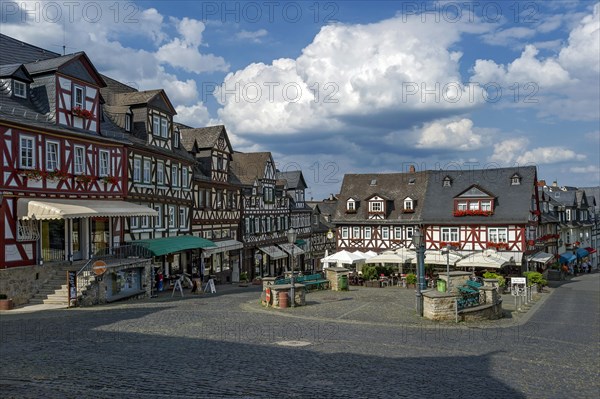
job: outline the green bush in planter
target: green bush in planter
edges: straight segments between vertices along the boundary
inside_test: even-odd
[[[542,274],[538,272],[532,272],[526,272],[522,274],[527,278],[528,286],[537,285],[542,286],[542,287],[547,285],[547,280],[544,279]]]
[[[411,273],[410,273],[406,275],[406,283],[409,284],[416,284],[417,282],[417,278],[415,274]]]
[[[377,278],[378,274],[376,266],[374,266],[364,265],[362,269],[362,274],[365,281],[367,281],[372,280]]]
[[[483,274],[483,278],[488,279],[497,279],[498,281],[499,287],[505,287],[506,283],[506,281],[504,277],[503,276],[496,273],[490,272],[486,272]]]

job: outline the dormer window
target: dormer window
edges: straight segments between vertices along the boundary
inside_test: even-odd
[[[370,186],[375,186],[377,185],[377,181],[376,179],[372,179],[370,182]]]
[[[511,178],[511,185],[520,185],[521,181],[521,177],[517,174],[514,174]]]
[[[13,90],[14,94],[16,97],[25,98],[27,97],[26,88],[26,84],[22,82],[16,80],[14,81],[13,82]]]
[[[369,212],[376,213],[384,212],[383,211],[383,202],[381,201],[370,201],[369,204]]]
[[[73,93],[73,108],[76,108],[85,109],[84,98],[84,88],[81,86],[74,86]]]
[[[413,205],[413,200],[410,198],[406,198],[404,201],[404,211],[408,211],[409,212],[414,210]]]
[[[180,137],[179,132],[178,130],[174,132],[173,137],[173,147],[175,148],[179,148],[180,144]]]
[[[127,132],[131,132],[132,122],[132,114],[128,113],[126,113],[125,116],[125,129]]]
[[[352,213],[356,212],[356,202],[355,200],[351,198],[352,199],[348,199],[347,204],[347,212]]]
[[[448,176],[446,176],[443,180],[443,187],[451,187],[452,185],[452,181],[450,177]]]
[[[408,182],[409,185],[414,185],[416,181],[416,179],[414,178],[410,178]]]

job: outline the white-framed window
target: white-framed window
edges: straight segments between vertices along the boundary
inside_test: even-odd
[[[170,228],[174,228],[175,227],[176,213],[175,206],[171,205],[169,205],[169,216],[168,214],[169,222],[169,226]]]
[[[402,227],[395,227],[394,230],[394,239],[397,240],[401,240],[402,238]]]
[[[54,142],[48,141],[46,144],[46,170],[49,171],[57,170],[59,165],[59,142]]]
[[[101,177],[109,176],[111,171],[110,172],[110,167],[109,152],[104,150],[100,150],[99,153],[99,174],[97,174]]]
[[[507,228],[490,228],[492,227],[488,228],[488,241],[491,242],[507,242]]]
[[[481,201],[481,210],[484,211],[491,211],[491,201],[487,200],[489,201]]]
[[[473,201],[469,202],[469,210],[479,210],[479,202],[477,201]]]
[[[458,202],[457,206],[457,210],[462,211],[466,211],[467,209],[467,202],[465,201],[460,201],[462,202]]]
[[[260,227],[260,218],[256,217],[254,219],[254,233],[259,233],[261,232]]]
[[[365,227],[364,228],[364,238],[367,239],[371,239],[372,235],[372,228],[369,226]]]
[[[82,109],[82,110],[85,109],[85,91],[84,87],[80,86],[74,85],[73,94],[73,107],[76,108],[78,107]]]
[[[19,164],[20,168],[27,169],[31,169],[35,168],[35,141],[33,137],[23,136],[20,137]]]
[[[152,131],[153,135],[157,136],[161,136],[160,135],[161,118],[159,116],[155,115],[153,115],[153,126]]]
[[[384,239],[389,239],[389,227],[381,227],[381,238]]]
[[[517,175],[513,175],[511,178],[511,185],[520,185],[521,177]]]
[[[145,215],[146,216],[141,216],[141,228],[148,228],[149,226],[149,216]]]
[[[356,209],[355,205],[355,201],[353,200],[348,200],[347,203],[347,210],[350,211],[355,211]]]
[[[567,221],[571,221],[572,215],[572,210],[570,209],[566,209],[566,219]]]
[[[84,174],[85,172],[85,148],[82,146],[75,146],[74,149],[74,174],[79,175]]]
[[[382,212],[383,210],[383,202],[379,201],[370,201],[369,204],[369,212]]]
[[[459,228],[455,227],[447,227],[441,229],[441,241],[448,242],[459,242]]]
[[[179,148],[180,144],[180,138],[179,131],[175,131],[173,135],[173,144],[174,148]]]
[[[132,115],[128,113],[126,113],[125,116],[125,129],[127,132],[131,132],[132,122]]]
[[[451,181],[450,177],[445,177],[443,180],[443,187],[451,187],[452,183],[452,179]]]
[[[360,227],[353,227],[352,232],[352,238],[360,238]]]
[[[161,137],[166,138],[168,137],[168,120],[165,118],[160,118],[161,128]]]
[[[158,213],[156,217],[155,215],[154,222],[154,226],[157,228],[161,228],[162,226],[163,214],[161,205],[155,205],[154,208],[157,212]]]
[[[25,98],[27,97],[26,90],[26,84],[22,82],[15,80],[13,82],[13,86],[14,94],[16,97]]]
[[[187,208],[180,208],[179,211],[179,225],[181,228],[185,228],[187,226],[186,209]]]
[[[413,235],[414,231],[414,227],[410,226],[411,227],[406,227],[406,237],[407,239],[411,239]]]
[[[404,200],[404,209],[407,210],[412,210],[413,208],[413,200],[411,199],[408,199]]]
[[[158,161],[157,164],[156,174],[157,184],[160,185],[164,185],[164,162],[162,161]]]
[[[135,229],[139,228],[139,217],[131,217],[130,222],[130,227],[131,229]]]
[[[148,159],[144,159],[143,164],[143,182],[146,183],[150,183],[151,181],[151,161]]]
[[[199,189],[198,192],[197,196],[197,200],[198,208],[204,208],[205,204],[205,190],[203,189]]]
[[[182,175],[181,184],[182,188],[188,188],[188,174],[189,172],[187,167],[182,167]]]
[[[342,227],[341,230],[341,238],[344,239],[348,239],[349,237],[349,228],[347,227]]]
[[[179,169],[177,165],[172,165],[171,167],[172,177],[171,186],[174,187],[178,187],[179,185]]]
[[[134,160],[133,177],[133,181],[136,182],[140,182],[141,180],[141,159],[139,158],[135,158]]]

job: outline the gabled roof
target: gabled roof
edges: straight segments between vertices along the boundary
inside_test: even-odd
[[[353,198],[359,201],[363,201],[371,197],[375,194],[394,202],[387,210],[388,212],[385,219],[375,221],[379,223],[415,222],[421,220],[422,205],[427,185],[428,176],[426,172],[411,172],[407,173],[371,174],[345,174],[333,219],[337,223],[370,223],[374,221],[368,218],[368,206],[359,206],[356,213],[346,213],[346,204],[349,198]],[[414,213],[403,213],[403,199],[408,196],[412,197],[419,204],[415,209]],[[372,180],[377,180],[377,185],[371,185]],[[408,183],[414,178],[414,184]]]
[[[24,64],[31,76],[51,72],[61,72],[68,76],[76,77],[101,87],[105,87],[106,84],[100,74],[87,56],[85,52],[78,52],[76,53],[44,60]],[[78,60],[83,68],[75,66]]]
[[[180,127],[181,138],[181,142],[188,152],[204,149],[212,148],[216,146],[219,138],[223,136],[228,147],[232,149],[226,130],[224,125],[213,126],[198,128],[187,128]]]
[[[6,35],[0,33],[0,64],[13,64],[17,63],[19,64],[33,62],[37,60],[44,60],[57,57],[61,57],[59,53],[52,52],[30,44],[21,41]]]
[[[455,198],[481,198],[490,197],[495,198],[496,196],[483,188],[476,184],[474,184],[462,192],[458,194]]]
[[[287,181],[287,188],[291,190],[302,189],[306,189],[307,185],[301,171],[291,171],[283,172],[277,171],[277,179],[283,179]]]
[[[423,213],[423,221],[431,223],[462,224],[527,223],[530,216],[531,197],[535,194],[537,177],[535,165],[534,166],[519,167],[456,171],[428,171],[429,178]],[[466,192],[474,186],[486,193],[495,193],[495,203],[493,216],[481,216],[454,217],[454,199],[462,193]],[[515,173],[519,173],[522,179],[520,185],[511,185],[511,178]],[[453,184],[449,187],[444,187],[442,183],[446,175],[453,179]]]
[[[113,96],[113,105],[146,106],[157,100],[162,100],[168,108],[167,110],[173,115],[177,114],[172,104],[163,89],[153,89],[155,90],[150,90],[131,92],[118,93]]]
[[[372,194],[366,198],[364,199],[367,201],[368,201],[375,197],[378,197],[385,201],[389,201],[390,199],[390,198],[382,194],[378,193],[374,193]]]
[[[33,80],[25,67],[21,64],[10,64],[8,65],[0,65],[0,78],[10,78],[19,80],[24,82],[29,83],[33,82]]]
[[[254,184],[255,180],[264,178],[264,172],[267,162],[272,161],[272,157],[270,152],[260,152],[248,153],[234,152],[232,155],[232,172],[242,185],[250,185]]]

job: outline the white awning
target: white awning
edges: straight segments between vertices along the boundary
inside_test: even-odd
[[[548,253],[543,251],[536,253],[527,257],[527,260],[531,262],[547,263],[549,261],[554,258],[554,255]]]
[[[259,247],[259,250],[270,256],[271,259],[274,260],[285,258],[288,256],[287,254],[275,246],[268,246],[264,247]]]
[[[513,259],[507,257],[503,254],[499,252],[488,250],[481,252],[474,252],[470,254],[464,258],[456,262],[456,267],[468,267],[489,268],[498,269],[502,267],[507,264],[513,264]]]
[[[305,253],[305,251],[301,248],[293,244],[285,243],[283,244],[278,244],[279,247],[289,254],[292,255],[296,256],[297,255],[301,255]],[[293,248],[293,252],[292,254],[292,250]]]
[[[151,216],[157,216],[157,211],[149,207],[119,200],[88,200],[66,199],[33,199],[19,198],[17,208],[17,215],[19,219],[35,219],[40,220],[63,219],[69,219],[95,217],[112,217]]]
[[[214,241],[215,247],[207,249],[204,252],[205,255],[208,256],[219,253],[226,252],[232,250],[237,250],[243,248],[243,243],[236,240],[226,240],[222,241]]]

